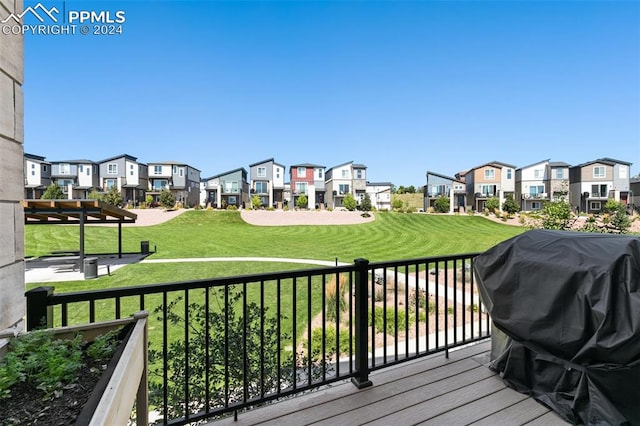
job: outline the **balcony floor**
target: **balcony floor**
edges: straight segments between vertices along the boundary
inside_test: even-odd
[[[437,425],[545,425],[566,425],[564,421],[553,412],[533,399],[508,388],[497,374],[488,369],[490,342],[487,341],[450,352],[449,360],[441,354],[405,363],[373,372],[370,376],[373,386],[359,390],[348,380],[263,407],[238,414],[238,421],[234,422],[232,417],[213,422],[209,425],[305,425],[314,424],[337,425],[358,425],[365,424],[388,425],[430,424]]]

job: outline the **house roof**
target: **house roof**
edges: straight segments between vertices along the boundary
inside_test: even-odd
[[[324,168],[326,167],[322,165],[318,165],[310,163],[301,163],[299,164],[293,164],[289,167],[291,168],[298,167],[317,168]]]
[[[563,162],[549,162],[549,166],[552,167],[571,167],[571,165],[567,163]]]
[[[390,182],[367,182],[366,185],[369,186],[387,186],[391,187],[394,185]]]
[[[32,160],[41,161],[45,161],[45,157],[32,154],[24,153],[24,157],[28,158]]]
[[[352,164],[352,167],[355,168],[361,168],[366,169],[367,167],[366,165],[362,164]]]
[[[50,163],[55,164],[65,163],[72,164],[97,164],[97,163],[91,160],[85,159],[78,159],[76,160],[62,160],[50,161]]]
[[[444,175],[434,172],[428,171],[427,169],[426,176],[427,176],[431,175],[436,176],[441,178],[451,180],[460,183],[466,183],[461,180],[457,179],[456,178]]]
[[[245,175],[246,174],[248,173],[247,170],[242,167],[235,169],[206,178],[201,179],[201,181],[206,181],[220,177],[234,173],[239,171],[243,171]]]
[[[475,167],[469,170],[469,171],[487,166],[502,167],[516,168],[516,166],[514,165],[509,164],[497,161],[492,161]]]
[[[542,163],[546,163],[551,164],[549,163],[550,159],[545,159],[547,160],[543,160],[533,163],[532,163],[528,165],[520,167],[517,169],[515,170],[520,170],[534,166]]]
[[[132,161],[137,161],[137,157],[132,156],[128,154],[122,154],[120,155],[107,158],[103,160],[97,162],[99,163],[103,163],[109,161],[115,160],[120,158],[124,158],[128,159]]]
[[[258,165],[266,163],[272,162],[276,163],[275,162],[273,157],[271,158],[261,161],[251,164],[249,164],[249,167],[253,167]]]
[[[579,164],[572,167],[570,168],[579,168],[587,166],[592,164],[599,163],[607,164],[612,166],[616,164],[620,164],[630,166],[632,165],[632,163],[605,157]]]
[[[183,162],[175,161],[157,161],[155,162],[151,162],[147,163],[149,166],[154,165],[168,165],[185,166],[193,169],[199,172],[201,171],[195,167],[190,165]]]

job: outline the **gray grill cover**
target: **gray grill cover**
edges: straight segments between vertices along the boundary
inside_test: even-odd
[[[482,299],[490,314],[496,328],[501,331],[494,341],[491,368],[500,372],[506,384],[520,392],[528,394],[552,409],[569,422],[601,425],[631,424],[640,425],[640,238],[631,236],[540,230],[527,232],[497,245],[477,257],[474,262],[474,269]]]

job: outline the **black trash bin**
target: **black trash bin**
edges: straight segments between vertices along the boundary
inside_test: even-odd
[[[149,254],[149,241],[142,241],[141,240],[140,245],[141,254]]]
[[[97,267],[98,269],[98,258],[94,257],[88,257],[84,258],[83,265],[84,274],[84,278],[87,279],[97,278],[98,276]]]
[[[497,245],[474,259],[474,270],[482,300],[488,311],[495,327],[490,368],[500,373],[506,384],[518,391],[529,395],[551,408],[570,423],[593,425],[640,425],[640,386],[640,256],[640,238],[632,236],[559,231],[537,230],[527,232]]]

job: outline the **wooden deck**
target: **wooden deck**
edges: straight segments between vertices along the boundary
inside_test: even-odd
[[[554,413],[531,398],[507,388],[499,376],[488,369],[490,343],[488,341],[450,352],[449,360],[440,354],[373,372],[370,376],[374,386],[360,390],[348,381],[324,387],[312,392],[238,414],[238,421],[234,422],[233,417],[210,423],[211,426],[269,425],[360,425],[364,424],[381,425],[488,425],[492,426],[505,425],[567,425],[564,421]]]

